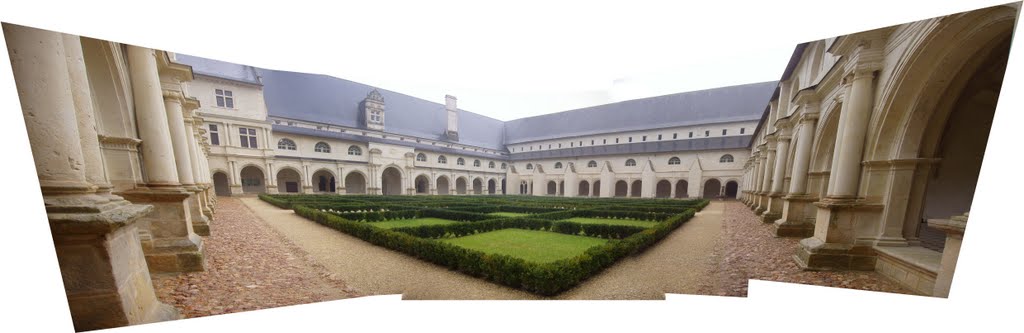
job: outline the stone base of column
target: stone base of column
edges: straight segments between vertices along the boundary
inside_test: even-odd
[[[185,189],[193,194],[187,199],[189,202],[189,211],[192,222],[193,232],[201,236],[210,236],[209,220],[202,210],[202,189],[194,186],[190,186]]]
[[[367,189],[367,194],[374,195],[381,195],[381,190],[380,188],[370,187],[368,188]],[[453,191],[452,193],[454,193]]]
[[[244,193],[243,189],[241,185],[230,185],[229,187],[231,196],[236,196],[241,195]]]
[[[767,198],[766,193],[762,192],[756,192],[754,200],[752,207],[753,210],[756,215],[760,215],[767,210]]]
[[[312,186],[303,186],[300,193],[305,194],[312,194],[314,193],[313,188]]]
[[[782,217],[783,199],[784,193],[775,192],[767,194],[767,200],[766,209],[761,214],[761,221],[765,223],[774,223]]]
[[[164,187],[138,188],[122,193],[125,198],[133,202],[151,204],[154,208],[153,212],[140,219],[140,227],[147,228],[152,236],[152,241],[142,243],[145,256],[150,272],[156,273],[204,271],[206,267],[203,252],[203,241],[193,230],[190,205],[190,200],[192,193],[180,187]]]
[[[826,243],[814,237],[801,240],[796,254],[794,255],[794,259],[799,267],[804,270],[819,271],[847,270],[868,271],[873,271],[876,265],[877,257],[873,248],[869,246],[837,243]]]
[[[814,232],[814,215],[808,213],[808,210],[814,208],[811,203],[817,200],[817,197],[804,195],[790,195],[783,197],[783,201],[782,217],[775,222],[775,233],[776,237],[797,237],[804,238],[811,237]]]
[[[116,196],[74,195],[44,197],[47,207],[50,227],[73,322],[76,332],[179,319],[180,315],[174,307],[160,302],[156,297],[141,246],[136,221],[153,210],[153,206],[133,204]],[[61,202],[74,204],[60,206]]]

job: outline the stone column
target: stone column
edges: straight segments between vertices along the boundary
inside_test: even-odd
[[[641,180],[641,198],[652,198],[655,196],[656,182],[655,172],[654,172],[652,163],[649,159],[645,162],[645,166],[642,171]]]
[[[783,198],[785,200],[782,212],[782,216],[775,224],[776,236],[783,237],[810,237],[813,233],[813,220],[807,212],[810,203],[818,199],[807,195],[807,181],[813,140],[816,127],[817,111],[805,105],[802,110],[794,159],[789,194]]]
[[[160,302],[156,299],[138,239],[137,219],[153,210],[149,205],[136,205],[104,192],[110,189],[101,189],[97,196],[97,184],[90,183],[90,178],[105,183],[101,160],[83,155],[98,151],[98,136],[86,137],[79,128],[89,129],[92,109],[80,110],[76,107],[85,107],[88,88],[81,48],[78,37],[5,23],[3,27],[17,89],[29,138],[65,290],[75,330],[82,331],[177,319],[179,315],[174,308]]]
[[[775,160],[770,191],[768,195],[768,203],[766,209],[761,215],[761,221],[765,223],[772,223],[781,218],[783,205],[781,197],[785,195],[784,188],[784,182],[786,165],[788,161],[788,151],[791,138],[788,134],[788,123],[785,119],[781,119],[778,124],[780,126],[776,149]]]
[[[768,138],[768,143],[766,147],[767,154],[766,155],[765,163],[760,189],[761,194],[758,204],[755,208],[755,214],[760,215],[768,209],[768,197],[767,195],[770,191],[773,178],[775,161],[776,157],[776,152],[775,148],[776,138],[774,134]]]
[[[205,269],[201,239],[193,230],[189,198],[193,195],[180,183],[172,134],[158,74],[157,57],[163,55],[154,50],[135,46],[128,46],[127,51],[139,135],[142,139],[143,164],[148,182],[141,187],[122,193],[131,202],[153,204],[154,212],[142,218],[143,225],[148,225],[153,238],[151,242],[144,242],[143,247],[150,272],[179,272],[200,271]],[[183,124],[179,108],[175,126]],[[179,132],[175,131],[183,140],[183,129]]]
[[[193,229],[196,234],[203,236],[210,236],[209,226],[210,218],[212,217],[210,209],[205,207],[207,203],[205,196],[206,192],[206,186],[202,182],[201,167],[199,163],[196,149],[194,127],[195,125],[191,116],[192,110],[182,110],[185,147],[186,155],[184,159],[190,167],[194,185],[193,194],[192,209]]]
[[[181,91],[163,90],[164,104],[167,115],[171,140],[178,177],[184,190],[192,193],[188,199],[188,207],[194,233],[205,236],[209,236],[209,219],[203,214],[200,197],[201,188],[196,185],[189,140],[189,130],[185,127],[191,128],[191,123],[186,125],[184,118],[185,110],[183,106],[185,99]]]
[[[964,215],[951,217],[950,219],[932,219],[928,220],[928,226],[941,230],[946,233],[946,239],[938,272],[936,277],[933,295],[939,297],[948,297],[960,250],[969,214],[965,213]]]
[[[759,155],[757,164],[757,168],[754,172],[753,177],[754,181],[752,185],[752,191],[754,195],[751,200],[750,208],[756,211],[762,197],[762,187],[765,170],[765,166],[767,163],[767,155],[766,146],[762,146],[759,150]]]
[[[608,162],[604,162],[605,164],[601,171],[600,178],[601,186],[600,193],[600,197],[605,198],[614,197],[615,179],[614,174],[611,170]]]
[[[564,195],[568,197],[575,197],[579,195],[579,181],[574,169],[574,165],[570,164],[566,168],[565,176]]]
[[[849,99],[849,113],[845,123],[842,142],[842,147],[837,166],[835,189],[832,197],[841,198],[854,198],[857,194],[861,170],[861,164],[867,127],[871,115],[872,101],[872,85],[874,76],[873,72],[859,72],[854,75],[851,90],[851,95]]]

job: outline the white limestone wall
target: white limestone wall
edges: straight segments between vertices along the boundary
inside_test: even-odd
[[[200,112],[215,115],[241,118],[259,121],[267,121],[267,112],[263,97],[262,88],[258,86],[204,76],[196,75],[195,79],[188,83],[187,93],[196,98],[200,101]],[[217,107],[215,89],[224,89],[232,91],[234,98],[234,108]]]
[[[714,137],[751,135],[757,125],[757,121],[739,122],[677,127],[661,129],[610,133],[576,137],[534,141],[526,143],[508,145],[508,148],[512,153],[570,148],[607,145],[648,142],[703,138]],[[724,129],[726,134],[721,134]]]

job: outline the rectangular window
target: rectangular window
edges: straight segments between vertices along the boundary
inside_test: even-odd
[[[632,143],[630,142],[632,142],[632,137],[628,137],[628,142]]]
[[[727,129],[723,129],[722,131],[722,135],[724,136],[727,135]]]
[[[252,128],[248,128],[240,127],[239,129],[240,141],[241,147],[254,149],[258,148],[256,134],[256,130]]]
[[[705,132],[705,136],[708,137],[710,136],[709,132],[707,129]]]
[[[673,139],[677,139],[678,133],[673,133]]]
[[[745,132],[745,128],[741,128],[740,130],[740,134],[744,134]]]
[[[642,141],[644,141],[645,142],[647,138],[647,136],[642,136]]]
[[[603,139],[603,144],[607,144],[607,139]]]
[[[574,147],[575,142],[574,144],[574,142],[570,142],[570,147]]]
[[[619,138],[616,138],[615,141],[616,144],[620,143],[619,142]]]
[[[219,138],[219,133],[218,126],[215,124],[210,124],[209,127],[210,131],[209,132],[211,145],[220,145]]]
[[[561,148],[562,146],[562,145],[560,142],[558,145],[558,148]]]
[[[689,138],[692,138],[693,136],[693,132],[689,132]]]
[[[217,106],[220,107],[230,108],[234,109],[233,96],[232,91],[228,90],[219,89],[215,89],[216,101]]]
[[[662,140],[662,135],[660,134],[659,133],[658,138],[659,141]]]

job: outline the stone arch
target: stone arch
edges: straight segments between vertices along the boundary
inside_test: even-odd
[[[628,185],[627,181],[623,180],[620,180],[615,183],[614,191],[614,196],[617,197],[625,197],[629,194],[628,191]]]
[[[507,180],[504,178],[502,178],[500,182],[501,188],[500,187],[501,194],[507,194]]]
[[[496,180],[492,178],[488,180],[487,185],[487,193],[490,194],[497,194],[498,190],[497,188],[497,184]]]
[[[243,193],[266,193],[266,186],[265,181],[266,177],[263,169],[258,166],[250,164],[243,167],[240,171],[240,176]]]
[[[725,196],[728,198],[737,198],[738,192],[738,182],[734,180],[731,180],[726,183],[725,190]]]
[[[590,186],[589,182],[585,180],[580,180],[578,186],[577,195],[580,196],[589,196],[590,194]]]
[[[444,175],[440,175],[437,179],[435,184],[438,195],[446,195],[450,194],[450,187],[451,187],[449,178]]]
[[[414,183],[415,193],[418,194],[430,194],[430,180],[428,176],[424,174],[421,174],[415,177]]]
[[[296,168],[289,166],[285,166],[280,168],[279,168],[275,177],[279,193],[302,193],[302,173]]]
[[[314,172],[310,182],[312,185],[314,193],[334,193],[336,190],[336,178],[334,173],[328,169],[322,168]]]
[[[478,195],[483,194],[483,181],[481,178],[477,177],[473,179],[472,184],[472,193]]]
[[[660,198],[668,198],[671,196],[672,186],[671,181],[662,179],[656,185],[656,190],[655,197]]]
[[[705,181],[702,196],[704,198],[710,199],[720,197],[722,189],[721,180],[714,178],[712,178]]]
[[[366,194],[367,185],[366,176],[360,171],[355,170],[348,173],[345,178],[345,188],[347,194]]]
[[[630,197],[641,197],[642,195],[642,180],[634,180],[632,183],[630,190]]]
[[[462,195],[467,194],[467,178],[461,176],[456,178],[456,194],[458,194]]]
[[[688,182],[685,180],[680,180],[676,182],[675,187],[676,189],[675,194],[675,198],[685,198],[689,197],[688,194]]]
[[[220,171],[214,171],[212,178],[215,192],[216,195],[221,196],[231,196],[230,187],[230,178],[226,172]]]
[[[558,185],[555,181],[552,180],[547,182],[547,190],[546,194],[552,196],[557,195]]]
[[[600,180],[596,180],[593,184],[592,189],[593,189],[591,195],[593,197],[598,197],[600,196],[601,186],[601,182]]]
[[[381,172],[381,194],[386,195],[401,195],[403,191],[404,176],[401,170],[396,166],[388,166]]]

